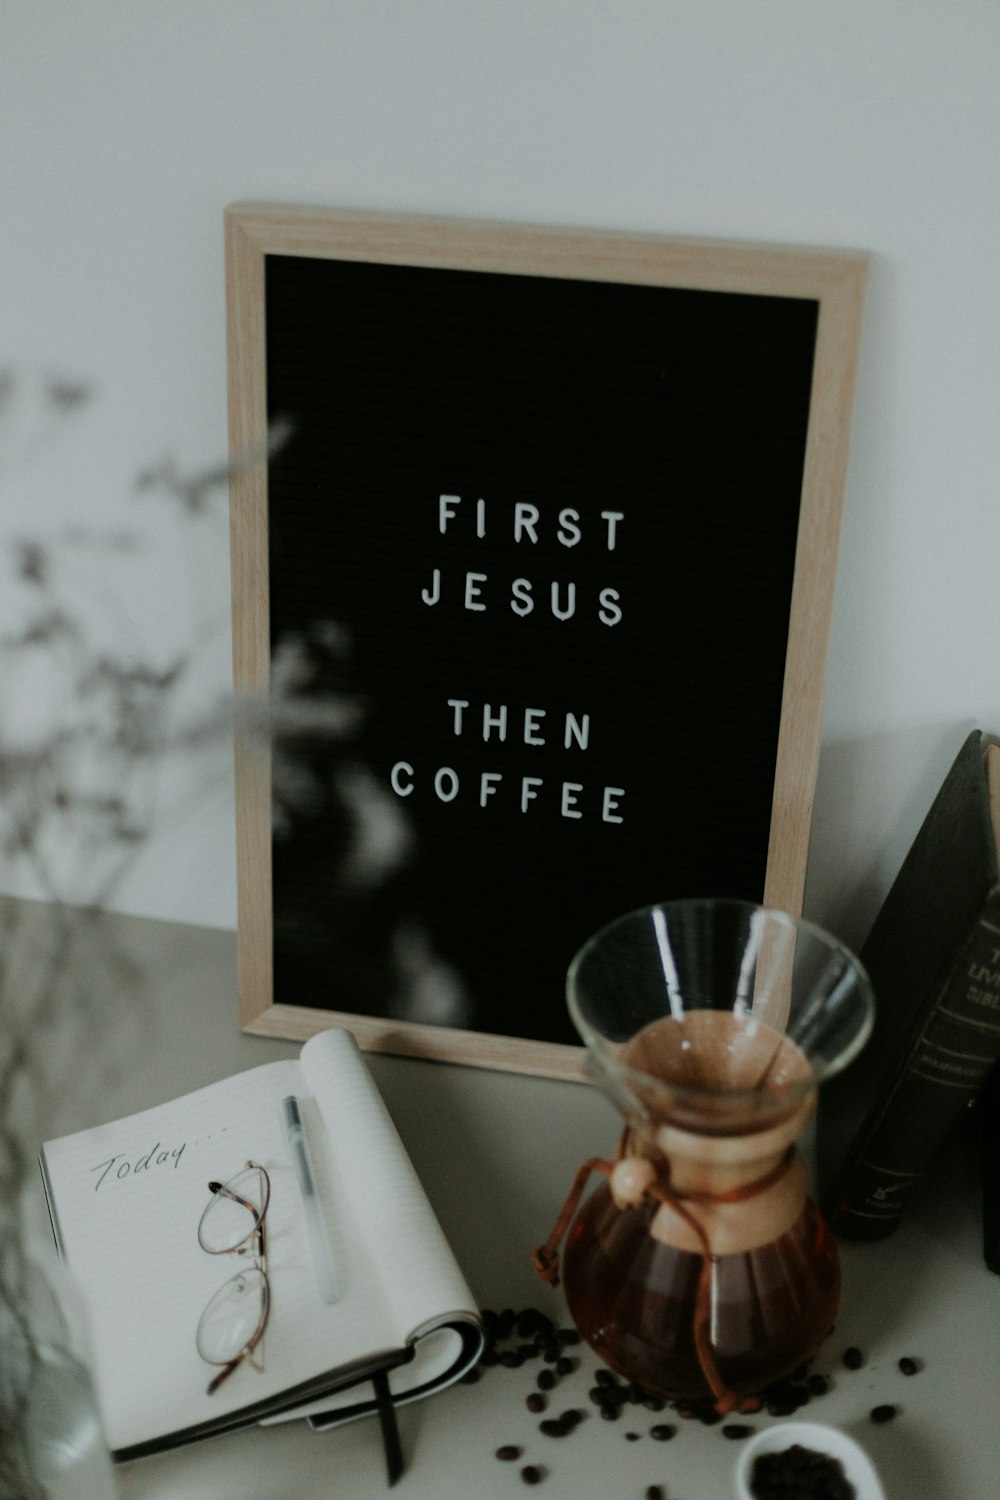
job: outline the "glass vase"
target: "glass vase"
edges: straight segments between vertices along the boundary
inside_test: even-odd
[[[807,1172],[796,1144],[815,1111],[818,1086],[854,1058],[869,1034],[874,1013],[870,985],[857,959],[828,933],[784,913],[736,901],[705,900],[659,905],[628,914],[588,940],[570,965],[567,986],[570,1014],[588,1050],[589,1070],[625,1118],[624,1129],[612,1158],[584,1161],[547,1244],[535,1252],[536,1269],[550,1283],[562,1279],[569,1311],[583,1337],[614,1372],[646,1391],[676,1402],[711,1402],[719,1412],[755,1409],[762,1391],[810,1360],[834,1326],[841,1296],[837,1246],[808,1192]],[[593,1172],[604,1179],[579,1207]]]
[[[77,1288],[53,1249],[42,1244],[29,1231],[26,1252],[18,1256],[20,1268],[3,1286],[7,1295],[0,1299],[0,1422],[4,1435],[0,1448],[0,1494],[21,1500],[114,1500],[118,1493],[90,1370],[90,1347],[85,1311]]]

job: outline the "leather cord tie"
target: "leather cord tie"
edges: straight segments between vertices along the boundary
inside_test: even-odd
[[[790,1145],[777,1164],[761,1177],[723,1192],[681,1192],[671,1187],[669,1159],[661,1158],[652,1163],[657,1174],[642,1196],[659,1204],[666,1204],[684,1220],[700,1242],[702,1262],[697,1284],[693,1322],[693,1340],[700,1367],[713,1394],[716,1409],[724,1415],[736,1409],[747,1411],[760,1409],[758,1399],[744,1397],[729,1388],[718,1369],[712,1348],[710,1329],[712,1273],[714,1258],[706,1229],[685,1204],[712,1205],[745,1201],[770,1188],[784,1176],[795,1158],[795,1147]],[[626,1128],[619,1141],[614,1160],[590,1158],[581,1163],[548,1239],[533,1252],[532,1260],[538,1275],[551,1286],[559,1285],[559,1246],[575,1214],[587,1183],[593,1171],[610,1178],[615,1165],[626,1155],[630,1131]]]

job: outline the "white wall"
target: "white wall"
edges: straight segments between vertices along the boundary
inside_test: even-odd
[[[807,910],[854,941],[862,934],[967,726],[1000,730],[1000,424],[997,405],[1000,298],[997,293],[1000,9],[986,0],[607,0],[5,0],[0,22],[0,360],[19,376],[18,461],[0,476],[6,530],[116,521],[135,472],[168,453],[191,468],[225,453],[222,207],[238,198],[351,206],[863,249],[873,257],[838,580]],[[227,752],[219,754],[217,790],[149,859],[117,900],[121,909],[224,926],[235,923],[232,793]],[[180,552],[161,537],[121,605],[128,629],[163,651],[213,612],[224,628],[205,670],[210,688],[227,685],[228,560],[224,527]],[[39,453],[26,454],[32,385],[54,370],[92,380],[98,398]]]

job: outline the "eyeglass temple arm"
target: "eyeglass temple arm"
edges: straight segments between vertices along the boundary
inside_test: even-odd
[[[217,1181],[209,1181],[208,1190],[213,1194],[225,1197],[245,1208],[250,1212],[256,1223],[260,1223],[263,1217],[262,1211],[247,1199],[236,1193],[227,1185]]]
[[[206,1394],[210,1395],[214,1393],[243,1361],[244,1356],[242,1352],[224,1366],[214,1375],[207,1388]]]

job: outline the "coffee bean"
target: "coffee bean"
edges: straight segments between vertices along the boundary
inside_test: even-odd
[[[600,1414],[602,1419],[608,1421],[615,1421],[619,1419],[621,1415],[621,1408],[615,1403],[606,1403],[601,1407]]]
[[[751,1425],[739,1423],[726,1423],[721,1428],[721,1432],[724,1437],[730,1440],[736,1441],[744,1439],[753,1433],[754,1429]]]
[[[540,1392],[532,1392],[526,1399],[525,1403],[528,1410],[533,1413],[537,1414],[546,1410],[547,1404],[546,1397]]]
[[[594,1379],[597,1384],[606,1387],[610,1387],[617,1384],[617,1379],[611,1371],[605,1368],[601,1368],[596,1371]]]
[[[703,1425],[710,1426],[719,1424],[722,1420],[722,1416],[718,1411],[713,1408],[704,1408],[698,1415],[699,1420]]]
[[[515,1461],[521,1456],[522,1450],[519,1446],[507,1444],[496,1449],[495,1453],[495,1457],[499,1460],[506,1462]]]
[[[917,1360],[911,1357],[905,1356],[898,1359],[898,1367],[902,1374],[906,1376],[911,1376],[917,1373],[921,1367]]]
[[[498,1363],[506,1368],[517,1369],[524,1363],[523,1357],[514,1351],[505,1351],[499,1354]]]
[[[570,1431],[581,1423],[585,1418],[585,1413],[578,1409],[568,1409],[562,1413],[559,1419],[562,1424]]]
[[[543,1477],[543,1471],[538,1465],[525,1465],[520,1471],[520,1477],[525,1484],[532,1485],[539,1483]]]
[[[556,1331],[555,1336],[557,1342],[563,1345],[575,1345],[581,1342],[581,1337],[579,1333],[576,1329],[563,1328]]]
[[[554,1325],[551,1319],[536,1308],[528,1307],[519,1312],[515,1321],[515,1329],[520,1337],[526,1338],[532,1335],[538,1336],[553,1333]]]
[[[645,1500],[666,1500],[666,1493],[662,1485],[656,1484],[651,1484],[646,1488],[645,1495]]]
[[[626,1441],[633,1442],[638,1441],[640,1437],[639,1433],[632,1431],[627,1431],[624,1435]]]
[[[562,1376],[572,1373],[577,1367],[577,1361],[569,1356],[562,1356],[557,1359],[555,1366],[556,1373]]]
[[[650,1430],[650,1435],[654,1440],[661,1441],[667,1441],[671,1439],[675,1436],[677,1429],[673,1424],[661,1423],[653,1426]]]
[[[536,1383],[539,1389],[547,1391],[553,1389],[556,1383],[556,1375],[549,1369],[543,1369],[538,1374],[536,1378]]]
[[[539,1431],[544,1435],[550,1437],[561,1437],[566,1435],[568,1430],[559,1419],[544,1419],[539,1425]]]
[[[815,1396],[820,1396],[826,1394],[829,1388],[829,1384],[827,1378],[821,1374],[815,1373],[808,1377],[807,1387],[810,1393]]]
[[[870,1414],[870,1418],[874,1423],[881,1424],[890,1421],[897,1415],[898,1409],[895,1405],[887,1403],[878,1405],[871,1409]]]
[[[851,1346],[845,1350],[842,1359],[842,1363],[847,1369],[854,1370],[860,1369],[864,1363],[864,1356],[861,1350],[855,1346]]]

